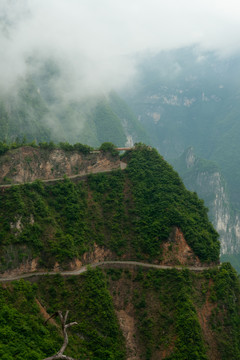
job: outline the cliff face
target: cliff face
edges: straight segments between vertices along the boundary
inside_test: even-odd
[[[46,180],[61,178],[65,175],[69,177],[76,175],[82,176],[88,174],[93,173],[110,171],[114,169],[119,169],[121,165],[119,157],[114,157],[109,154],[96,151],[86,155],[76,152],[67,152],[60,149],[48,150],[26,146],[13,150],[9,151],[4,155],[0,157],[0,184],[16,184],[28,182],[31,182],[37,179]]]
[[[237,212],[232,207],[228,194],[227,187],[218,167],[214,163],[198,158],[194,153],[193,148],[190,148],[185,151],[181,157],[174,162],[174,165],[181,175],[186,186],[189,190],[197,192],[200,198],[204,198],[205,204],[209,210],[209,218],[220,235],[221,249],[221,255],[240,253],[240,218]]]

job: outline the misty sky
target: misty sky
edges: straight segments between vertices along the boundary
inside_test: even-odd
[[[68,85],[72,93],[78,94],[80,90],[88,92],[102,90],[108,91],[112,87],[120,87],[130,81],[135,74],[134,54],[147,51],[154,52],[164,49],[171,49],[198,43],[201,49],[215,50],[221,55],[226,56],[240,50],[240,3],[236,0],[111,0],[0,0],[0,64],[1,86],[10,89],[19,77],[24,76],[27,70],[26,59],[33,55],[40,58],[54,57],[60,64],[62,71],[62,81]]]

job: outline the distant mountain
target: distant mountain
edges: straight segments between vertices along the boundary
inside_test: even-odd
[[[219,58],[216,54],[208,52],[202,53],[197,47],[189,48],[163,52],[150,58],[144,57],[139,60],[139,73],[138,86],[132,90],[124,93],[125,99],[132,108],[149,134],[151,141],[167,159],[178,157],[187,147],[193,146],[198,154],[203,158],[214,161],[218,164],[229,187],[231,201],[234,206],[240,207],[240,192],[239,188],[240,178],[240,159],[239,155],[240,147],[239,137],[240,131],[240,85],[238,80],[240,73],[240,58]]]
[[[172,161],[174,168],[178,171],[182,178],[186,187],[190,190],[196,192],[200,198],[202,198],[209,210],[209,217],[215,228],[220,233],[221,251],[221,259],[225,261],[231,261],[234,265],[236,269],[240,272],[240,268],[239,264],[240,254],[239,232],[240,226],[240,215],[238,211],[233,209],[229,196],[228,188],[219,168],[214,162],[200,158],[195,154],[193,148],[190,147],[178,158]]]

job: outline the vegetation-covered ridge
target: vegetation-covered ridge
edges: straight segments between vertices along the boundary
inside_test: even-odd
[[[159,241],[164,241],[169,235],[169,231],[172,226],[176,226],[181,228],[188,243],[195,253],[200,259],[204,261],[208,260],[215,261],[219,258],[219,250],[220,246],[217,233],[208,219],[207,213],[208,209],[204,207],[204,202],[198,198],[197,194],[187,191],[179,176],[173,169],[158,153],[155,149],[151,149],[140,144],[135,151],[125,155],[128,157],[128,175],[131,182],[135,205],[138,215],[140,219],[138,223],[141,238],[139,239],[143,247],[150,247],[153,252],[157,251],[159,245]],[[151,245],[147,243],[151,240]]]
[[[123,157],[122,161],[126,161],[128,165],[125,171],[117,170],[107,173],[91,174],[85,181],[73,182],[66,178],[62,181],[47,185],[39,181],[6,189],[1,189],[0,198],[0,241],[1,271],[17,267],[21,264],[37,259],[37,266],[50,269],[57,263],[63,267],[76,259],[87,262],[89,253],[93,252],[96,247],[105,249],[99,259],[142,259],[161,263],[163,254],[162,246],[169,237],[173,227],[181,228],[187,242],[202,262],[217,262],[219,255],[219,247],[218,236],[207,217],[207,210],[197,195],[186,190],[178,175],[166,161],[154,150],[140,144],[133,151],[127,152]]]

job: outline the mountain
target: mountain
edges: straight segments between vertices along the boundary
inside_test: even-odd
[[[37,61],[32,58],[28,67],[32,69],[31,65],[35,64],[34,70],[29,71],[27,75],[17,83],[15,91],[11,94],[0,94],[0,141],[12,142],[18,140],[26,139],[28,141],[36,140],[38,142],[48,141],[52,140],[56,142],[60,141],[74,143],[78,142],[85,143],[91,146],[98,146],[104,142],[109,141],[121,146],[141,141],[146,141],[147,135],[133,113],[127,105],[117,94],[113,92],[108,95],[74,96],[70,94],[66,94],[59,84],[62,80],[62,76],[61,71],[57,63],[50,59],[41,62],[38,66],[34,63]]]
[[[140,74],[137,87],[130,91],[125,93],[125,98],[147,130],[152,142],[166,158],[177,158],[188,146],[193,146],[200,157],[214,161],[218,164],[228,184],[232,204],[238,206],[240,202],[238,186],[239,180],[239,160],[236,154],[238,152],[239,116],[240,111],[239,104],[240,87],[237,79],[240,71],[240,64],[238,56],[230,58],[219,58],[216,54],[209,52],[202,52],[196,47],[187,48],[163,52],[155,56],[139,58],[139,68]]]
[[[0,218],[0,234],[1,278],[7,282],[0,284],[0,355],[2,359],[33,360],[51,356],[59,350],[63,342],[59,328],[59,319],[53,319],[44,325],[44,321],[58,310],[70,310],[69,320],[78,322],[69,329],[69,344],[65,353],[72,357],[86,359],[196,359],[240,359],[239,329],[240,295],[239,281],[236,273],[229,263],[219,266],[219,248],[218,235],[209,221],[206,208],[196,194],[187,190],[178,175],[156,150],[139,143],[133,150],[126,151],[120,158],[116,151],[102,152],[73,147],[67,150],[26,146],[10,150],[1,155],[1,170],[11,158],[21,178],[13,174],[8,181],[16,184],[1,185]],[[104,173],[101,167],[97,173],[73,178],[52,179],[53,175],[62,176],[66,165],[76,173],[104,163],[114,169]],[[45,167],[50,164],[54,174],[44,172],[39,176],[42,180],[21,184],[17,183],[34,179],[34,173]],[[61,157],[62,170],[58,168],[56,153]],[[30,280],[16,280],[24,275]],[[88,263],[95,267],[84,268]],[[83,270],[80,275],[74,270]],[[68,274],[60,274],[64,269]],[[47,275],[45,271],[54,271]]]
[[[57,353],[63,343],[59,318],[44,323],[56,311],[70,310],[69,321],[79,323],[69,329],[69,343],[66,352],[69,356],[81,359],[182,359],[240,359],[239,329],[240,297],[239,281],[235,270],[227,263],[219,265],[220,244],[217,233],[208,218],[208,210],[197,195],[197,191],[210,209],[209,216],[221,235],[221,259],[229,259],[234,262],[238,260],[238,201],[230,180],[237,182],[237,170],[229,162],[238,145],[234,145],[237,134],[237,101],[232,105],[238,91],[236,77],[237,63],[220,60],[212,53],[207,53],[202,59],[194,48],[162,54],[150,60],[140,62],[139,87],[120,95],[114,92],[100,96],[69,96],[61,88],[62,73],[56,63],[51,60],[41,62],[21,80],[12,95],[1,94],[0,111],[0,281],[0,358],[10,360],[39,360]],[[140,143],[120,156],[109,140],[120,146],[133,144],[140,141],[155,144],[180,173],[190,191],[186,189],[180,177],[156,150]],[[193,144],[198,156],[189,147]],[[29,64],[34,63],[37,59],[29,59]],[[228,146],[231,136],[234,141]]]

